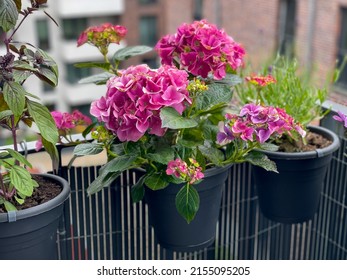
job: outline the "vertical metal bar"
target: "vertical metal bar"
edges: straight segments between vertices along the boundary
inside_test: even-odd
[[[113,260],[114,259],[113,252],[113,246],[115,246],[113,242],[113,230],[112,223],[113,219],[116,219],[116,217],[113,217],[112,208],[112,196],[111,187],[108,187],[106,191],[107,191],[108,210],[108,221],[109,229],[108,227],[109,235],[109,260]],[[105,249],[106,251],[106,248]]]
[[[121,230],[122,248],[122,259],[125,260],[126,258],[125,254],[126,250],[125,235],[125,211],[124,206],[125,208],[124,201],[124,173],[122,173],[120,177],[120,192],[121,210],[120,216],[121,220]]]
[[[89,214],[90,230],[91,248],[91,259],[94,260],[95,258],[95,253],[94,236],[94,232],[93,227],[94,223],[93,218],[93,210],[92,197],[89,196],[88,200],[89,206]],[[91,179],[91,171],[92,170],[88,169],[88,184],[90,184],[92,180]],[[97,167],[95,166],[93,167],[94,173],[95,174],[97,174]]]
[[[85,193],[86,195],[85,188],[85,183],[86,185],[85,178],[85,168],[82,168],[81,170],[82,180],[81,184],[82,204],[83,223],[84,239],[84,259],[88,260],[88,246],[87,237],[88,239],[87,230],[87,223],[86,208]]]
[[[74,224],[72,202],[72,196],[71,194],[68,200],[69,200],[69,207],[70,211],[69,215],[70,221],[70,228],[71,246],[71,257],[73,261],[75,258],[74,240]],[[68,181],[71,185],[71,175],[72,169],[76,174],[75,170],[75,167],[74,167],[69,170],[68,171]]]

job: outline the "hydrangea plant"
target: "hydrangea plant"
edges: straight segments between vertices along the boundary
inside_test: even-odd
[[[234,85],[243,82],[236,73],[243,64],[245,49],[222,30],[204,20],[187,24],[182,24],[175,34],[164,36],[155,47],[163,64],[157,69],[151,69],[145,64],[133,66],[121,70],[117,68],[120,60],[142,52],[142,47],[127,47],[116,52],[110,60],[92,38],[99,37],[97,30],[103,30],[95,27],[83,32],[79,40],[96,46],[104,57],[104,63],[83,63],[76,66],[93,66],[107,69],[107,75],[102,74],[83,80],[97,83],[106,82],[107,90],[106,95],[92,103],[90,112],[97,119],[92,136],[95,142],[77,145],[73,153],[77,156],[96,154],[106,149],[109,161],[101,168],[98,178],[88,187],[88,194],[95,193],[115,180],[123,171],[135,168],[145,169],[145,173],[132,188],[132,197],[135,202],[143,198],[146,187],[156,191],[165,188],[172,183],[183,184],[177,196],[182,203],[176,203],[177,210],[188,223],[192,221],[199,207],[198,183],[204,178],[204,171],[209,168],[244,162],[250,162],[276,172],[276,165],[257,149],[272,148],[263,142],[270,137],[277,137],[285,133],[302,132],[298,125],[283,109],[247,104],[237,115],[227,114],[231,103]]]

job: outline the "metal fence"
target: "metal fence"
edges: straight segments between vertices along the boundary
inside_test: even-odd
[[[239,260],[252,259],[258,260],[267,259],[347,259],[347,198],[346,194],[347,184],[347,158],[345,154],[347,144],[347,140],[341,136],[341,148],[335,153],[327,174],[321,199],[319,209],[313,220],[302,224],[288,225],[273,222],[263,217],[259,209],[256,191],[253,183],[251,166],[247,164],[236,165],[232,167],[224,190],[215,243],[210,247],[202,251],[191,253],[179,253],[166,250],[157,245],[153,229],[149,223],[147,204],[143,202],[132,204],[130,194],[130,186],[137,180],[135,172],[124,172],[115,184],[90,197],[86,196],[86,189],[97,173],[98,167],[75,167],[70,169],[62,168],[61,175],[69,181],[72,189],[71,197],[66,204],[65,214],[61,222],[58,238],[59,255],[61,259],[114,259],[131,260],[154,259],[235,259]]]

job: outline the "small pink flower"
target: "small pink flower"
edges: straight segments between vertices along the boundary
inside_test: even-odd
[[[253,76],[246,77],[245,80],[257,86],[263,87],[268,85],[271,84],[276,83],[276,79],[272,76],[271,75],[263,76],[251,75]]]
[[[201,168],[196,160],[191,158],[189,159],[190,163],[190,165],[189,166],[186,162],[179,158],[176,159],[169,162],[166,170],[166,174],[168,175],[172,175],[185,181],[189,183],[189,184],[193,184],[198,181],[204,178],[204,174],[202,172],[202,168]]]

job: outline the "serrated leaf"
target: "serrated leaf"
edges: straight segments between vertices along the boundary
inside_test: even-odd
[[[233,91],[229,85],[214,83],[209,85],[208,86],[208,90],[205,91],[198,95],[196,101],[196,107],[198,111],[206,111],[217,105],[222,104],[226,104],[230,103],[231,100],[233,95]]]
[[[111,65],[110,63],[92,62],[80,62],[82,63],[78,63],[74,64],[74,67],[79,68],[99,68],[107,71],[109,70]]]
[[[18,152],[14,150],[10,149],[6,149],[8,153],[9,153],[11,157],[23,164],[31,168],[32,166],[30,162],[22,155]]]
[[[103,148],[100,144],[96,143],[84,143],[77,145],[74,149],[73,154],[77,156],[94,155],[101,153],[104,149]]]
[[[41,136],[49,142],[53,144],[56,144],[59,136],[58,131],[52,116],[49,110],[45,106],[41,104],[31,100],[27,100],[27,105],[29,112],[37,126],[40,132]]]
[[[132,200],[135,204],[136,203],[142,200],[144,196],[145,191],[144,188],[145,175],[144,174],[131,188],[131,194]]]
[[[264,154],[260,152],[255,151],[251,151],[245,158],[245,160],[253,165],[261,167],[268,171],[270,171],[278,173],[276,163],[272,161]]]
[[[212,146],[208,143],[206,143],[203,145],[198,146],[198,148],[202,155],[207,158],[210,162],[216,165],[221,165],[221,163],[224,159],[224,155],[222,151],[219,149]]]
[[[121,155],[123,156],[119,156],[113,159],[104,165],[100,170],[100,174],[106,173],[104,174],[115,172],[122,172],[128,169],[132,166],[135,161],[137,157],[136,155]]]
[[[145,46],[141,45],[139,46],[129,46],[116,51],[112,58],[112,61],[119,60],[117,61],[122,61],[134,56],[140,55],[148,52],[152,50],[152,48],[148,46]]]
[[[31,174],[24,167],[16,166],[17,165],[13,166],[12,167],[10,171],[10,177],[11,183],[15,188],[17,190],[22,194],[26,196],[30,196],[32,195],[34,186],[32,181]]]
[[[78,83],[82,84],[93,83],[97,85],[107,84],[106,83],[111,77],[115,77],[113,76],[115,75],[107,72],[103,72],[105,73],[102,73],[94,75],[81,79]]]
[[[151,160],[165,165],[170,161],[174,159],[174,151],[172,148],[172,147],[167,146],[161,147],[163,146],[159,146],[155,153],[151,153],[147,154],[147,158],[148,158]]]
[[[152,190],[158,190],[163,189],[169,185],[168,181],[166,180],[167,176],[166,174],[160,173],[149,174],[145,179],[145,182],[146,186]]]
[[[196,190],[192,185],[186,184],[179,191],[176,196],[175,202],[178,213],[186,220],[188,224],[193,220],[199,208],[200,201],[198,192]]]
[[[188,119],[182,116],[174,109],[170,107],[166,107],[161,109],[160,113],[160,117],[162,122],[162,127],[174,129],[188,128],[195,127],[199,124],[193,119]]]
[[[19,15],[16,5],[16,3],[12,0],[2,0],[0,3],[0,27],[6,32],[7,32],[15,26]]]
[[[26,92],[23,87],[19,84],[15,82],[11,81],[8,81],[4,83],[3,93],[5,101],[15,116],[19,116],[23,113],[25,106],[25,94]]]

